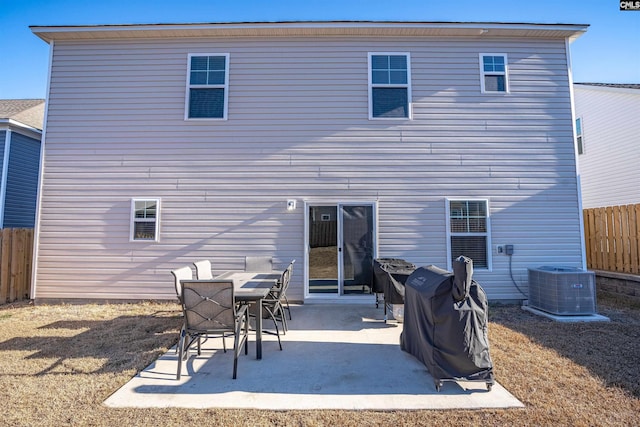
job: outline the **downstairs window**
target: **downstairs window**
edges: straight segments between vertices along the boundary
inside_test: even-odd
[[[489,225],[488,200],[447,200],[449,259],[450,262],[463,255],[472,259],[474,268],[489,269],[489,250],[490,246],[489,237]]]

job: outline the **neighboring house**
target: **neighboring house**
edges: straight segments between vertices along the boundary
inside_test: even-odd
[[[34,228],[35,218],[40,161],[41,142],[45,100],[40,99],[21,99],[17,100],[0,100],[0,228]]]
[[[583,208],[591,208],[640,203],[640,192],[637,187],[640,182],[640,133],[638,129],[638,123],[640,115],[640,84],[575,83],[574,87],[576,127],[580,177],[582,193]]]
[[[46,152],[36,234],[37,249],[34,298],[173,299],[175,294],[170,270],[200,259],[211,259],[215,270],[243,269],[245,255],[272,255],[280,268],[297,259],[289,299],[315,301],[370,302],[371,259],[383,257],[401,258],[416,264],[450,268],[452,259],[463,253],[474,260],[475,276],[493,301],[524,299],[511,277],[526,291],[527,268],[555,264],[584,268],[584,249],[573,130],[569,42],[586,31],[586,25],[540,24],[364,22],[293,22],[277,23],[31,27],[33,32],[52,46],[50,84],[45,140]],[[512,258],[497,248],[514,244]]]

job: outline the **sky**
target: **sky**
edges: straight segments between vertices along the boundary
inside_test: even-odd
[[[49,57],[49,45],[34,35],[28,26],[124,24],[247,22],[300,21],[410,21],[433,22],[493,22],[590,24],[588,31],[570,45],[574,82],[629,83],[640,83],[640,11],[621,11],[619,0],[351,0],[101,0],[0,0],[0,51],[3,59],[0,68],[0,99],[46,98]]]

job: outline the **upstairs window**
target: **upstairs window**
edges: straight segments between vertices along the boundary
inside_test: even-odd
[[[582,128],[582,119],[578,117],[575,121],[576,129],[576,141],[578,153],[580,155],[584,153],[583,135]]]
[[[185,115],[187,119],[226,119],[227,115],[228,83],[228,70],[229,54],[211,54],[207,55],[189,54],[188,59],[187,103]]]
[[[485,269],[489,268],[489,256],[490,252],[489,231],[490,226],[487,200],[447,200],[449,257],[450,265],[458,257],[463,255],[472,259],[475,268]]]
[[[410,82],[410,58],[408,53],[369,53],[369,119],[395,119],[410,118],[410,101],[411,97]]]
[[[159,199],[132,199],[131,214],[131,234],[130,239],[133,241],[158,241],[159,207]]]
[[[483,93],[504,93],[508,92],[507,54],[480,54],[481,87]]]

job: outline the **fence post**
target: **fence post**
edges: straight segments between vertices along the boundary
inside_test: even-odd
[[[0,229],[0,234],[2,238],[0,253],[0,305],[9,302],[10,270],[10,262],[11,246],[10,229]]]
[[[597,237],[599,244],[599,263],[600,268],[604,270],[608,270],[608,243],[606,231],[607,229],[607,223],[606,208],[597,208],[596,210],[598,213],[599,220],[596,226],[597,230]]]

